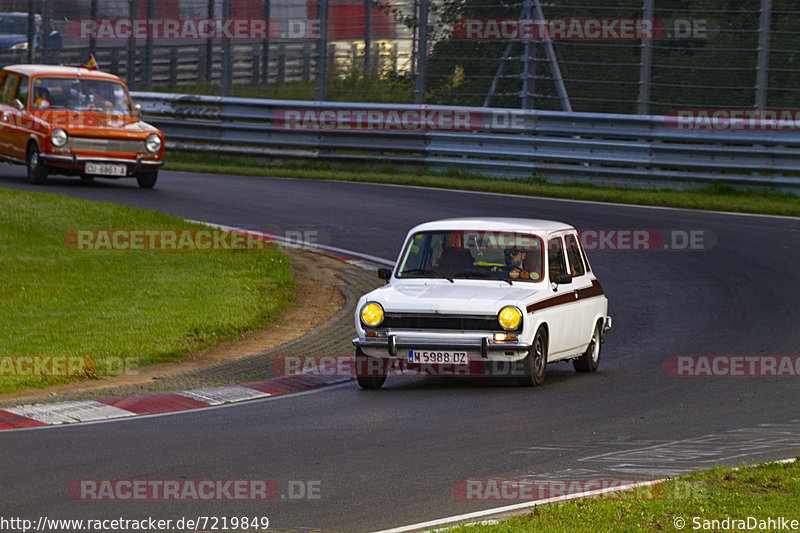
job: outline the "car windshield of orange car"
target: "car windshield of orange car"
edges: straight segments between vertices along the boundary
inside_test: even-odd
[[[43,109],[85,111],[118,115],[133,115],[127,91],[121,83],[108,80],[101,80],[77,77],[37,77],[34,82],[31,103],[32,109]]]
[[[542,241],[538,236],[527,233],[490,231],[444,231],[422,232],[414,234],[407,244],[396,274],[397,278],[436,277],[451,279],[458,278],[495,279],[537,282],[542,280],[542,270],[543,248]]]

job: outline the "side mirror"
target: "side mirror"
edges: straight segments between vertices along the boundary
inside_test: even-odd
[[[13,107],[21,111],[25,109],[25,105],[22,102],[22,101],[17,98],[13,98],[15,99],[12,102]]]
[[[572,282],[572,275],[565,273],[560,273],[562,274],[558,274],[554,277],[553,282],[557,284],[568,284]]]
[[[139,117],[141,113],[141,104],[135,104],[134,107],[135,113],[137,117]]]
[[[392,273],[390,269],[384,268],[379,268],[378,271],[378,276],[379,278],[388,282],[390,280],[391,276]]]

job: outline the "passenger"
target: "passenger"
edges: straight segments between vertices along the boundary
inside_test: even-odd
[[[49,90],[45,87],[41,86],[36,86],[34,89],[34,94],[33,107],[36,109],[45,109],[50,107],[50,101],[49,103],[50,94]]]

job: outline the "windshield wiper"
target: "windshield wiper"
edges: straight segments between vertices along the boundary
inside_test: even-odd
[[[474,276],[483,278],[503,281],[509,284],[509,285],[513,285],[511,280],[502,278],[495,277],[488,273],[478,270],[471,269],[467,269],[460,272],[453,276],[463,276],[467,277]]]

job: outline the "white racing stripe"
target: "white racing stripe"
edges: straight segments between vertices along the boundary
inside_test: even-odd
[[[566,501],[613,492],[619,492],[662,483],[665,480],[654,480],[587,491],[539,500],[522,502],[507,506],[453,516],[406,526],[378,531],[374,533],[402,533],[439,527],[482,518],[490,516],[523,510],[546,504]]]
[[[36,420],[50,425],[55,424],[70,423],[78,421],[93,421],[113,418],[133,416],[135,413],[90,400],[85,401],[75,401],[50,404],[31,405],[2,409],[5,411]]]
[[[176,393],[185,396],[190,397],[211,405],[219,405],[228,402],[236,402],[270,396],[270,394],[245,387],[239,386],[222,386],[218,387],[213,387],[179,391]]]
[[[297,248],[309,251],[317,251],[321,250],[330,252],[344,256],[350,256],[366,261],[367,265],[356,259],[348,262],[361,267],[370,267],[369,263],[392,267],[395,263],[392,261],[368,254],[317,243],[303,242],[288,239],[275,235],[266,233],[259,231],[196,220],[190,219],[185,219],[187,222],[201,224],[206,226],[228,231],[241,233],[276,241],[288,247]]]
[[[486,517],[520,511],[542,505],[604,494],[611,492],[616,492],[664,483],[665,479],[659,479],[615,487],[611,487],[534,501],[520,503],[507,506],[448,517],[390,529],[381,530],[374,533],[402,533],[416,531],[439,531],[439,529],[428,529],[446,526],[451,526],[471,520],[475,520]],[[795,462],[797,457],[772,462],[779,464],[786,464]],[[734,470],[739,470],[740,467],[735,467]]]

